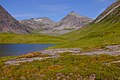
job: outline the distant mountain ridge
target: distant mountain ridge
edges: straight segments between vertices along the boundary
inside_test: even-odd
[[[9,14],[0,4],[0,31],[1,33],[6,32],[11,32],[19,34],[24,34],[29,33],[30,29],[29,27],[24,26],[24,25],[19,23],[19,21],[18,21]]]
[[[38,29],[39,28],[40,29],[45,28],[45,29],[53,27],[55,24],[55,22],[54,22],[48,18],[46,17],[42,17],[44,18],[34,18],[18,21],[21,23],[34,29]]]
[[[91,20],[93,19],[83,16],[81,16],[77,14],[73,11],[71,12],[60,21],[59,22],[55,22],[46,17],[38,18],[34,18],[23,20],[18,21],[14,18],[1,6],[0,7],[0,32],[2,33],[6,32],[10,32],[20,34],[32,33],[36,33],[40,34],[38,33],[53,35],[58,35],[74,31],[75,30],[79,29],[85,26],[94,20]]]
[[[93,19],[83,16],[81,16],[77,14],[73,11],[71,12],[60,21],[59,22],[55,22],[51,20],[50,19],[45,17],[41,18],[34,18],[20,21],[20,23],[30,27],[34,30],[32,31],[36,33],[51,34],[56,34],[54,35],[58,34],[62,34],[66,33],[79,29],[93,21]]]

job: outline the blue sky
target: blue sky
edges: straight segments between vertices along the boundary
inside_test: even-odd
[[[50,18],[55,21],[58,21],[68,14],[69,12],[73,11],[79,14],[80,15],[86,16],[91,18],[95,18],[94,19],[103,11],[112,3],[116,0],[0,0],[0,5],[1,5],[13,16],[18,20],[28,19],[31,18],[46,17]]]

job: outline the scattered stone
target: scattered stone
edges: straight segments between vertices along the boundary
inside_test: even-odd
[[[111,66],[109,65],[116,63],[114,64],[119,63],[120,63],[120,61],[114,61],[110,62],[104,63],[106,65]]]
[[[37,60],[42,60],[50,58],[56,58],[53,56],[49,57],[43,57],[45,58],[40,57],[28,58],[23,58],[10,60],[5,62],[6,65],[20,65],[20,63],[31,62]]]
[[[89,76],[89,80],[95,80],[96,79],[96,75],[94,74],[93,74]]]
[[[74,53],[80,53],[81,51],[81,49],[79,48],[61,48],[57,49],[54,49],[39,51],[44,54],[57,55],[61,53],[67,52]]]

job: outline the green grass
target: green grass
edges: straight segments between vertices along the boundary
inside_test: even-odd
[[[52,36],[43,35],[37,34],[13,34],[5,33],[1,33],[0,36],[0,43],[3,44],[17,44],[21,43],[34,44],[44,43],[47,44],[45,43],[54,44],[58,44],[66,42],[64,39]]]
[[[95,74],[96,76],[96,80],[106,80],[104,79],[111,80],[118,80],[116,79],[120,78],[120,63],[112,63],[108,65],[107,63],[114,61],[116,61],[120,60],[120,56],[116,56],[102,55],[86,56],[78,55],[70,55],[70,53],[69,53],[66,55],[65,56],[63,52],[62,57],[50,59],[48,59],[40,61],[34,61],[30,63],[24,63],[20,65],[12,66],[13,65],[5,66],[3,62],[10,58],[4,59],[6,58],[1,58],[0,61],[2,65],[0,67],[0,80],[7,80],[11,79],[16,80],[41,80],[39,79],[46,80],[57,80],[58,77],[62,78],[59,80],[63,80],[63,78],[69,80],[77,80],[81,75],[84,80],[88,76],[92,74]]]

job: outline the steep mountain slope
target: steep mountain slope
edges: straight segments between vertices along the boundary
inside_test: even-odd
[[[120,44],[120,40],[119,42],[120,36],[120,30],[119,32],[120,28],[120,0],[118,1],[117,1],[114,3],[109,7],[94,21],[90,24],[87,26],[82,28],[82,29],[66,34],[62,35],[61,37],[67,40],[69,40],[69,43],[61,45],[62,46],[56,46],[59,47],[78,47],[87,49],[101,47],[107,45]]]
[[[94,20],[94,23],[97,23],[101,21],[105,21],[102,19],[107,19],[105,18],[109,16],[108,15],[110,16],[110,14],[115,17],[116,16],[117,17],[118,15],[118,19],[119,18],[118,14],[119,16],[117,9],[118,9],[120,5],[120,1],[118,0],[116,1],[118,2],[115,2],[110,6],[101,14],[95,19],[97,20]],[[114,19],[113,18],[112,16],[111,20],[110,18],[108,19],[109,21]],[[111,14],[115,13],[114,14],[114,15]],[[117,20],[116,17],[115,20]],[[115,14],[116,14],[116,15],[115,16]]]
[[[8,13],[0,4],[0,32],[10,32],[22,34],[27,33],[29,33],[29,29],[31,28],[25,27],[25,26],[21,24]]]
[[[81,16],[80,16],[74,12],[73,11],[71,12],[65,17],[60,21],[56,23],[51,20],[50,19],[45,17],[46,18],[41,18],[33,19],[35,18],[20,21],[21,23],[27,26],[30,26],[34,31],[32,32],[39,33],[50,34],[48,35],[52,34],[54,35],[67,33],[78,29],[84,26],[93,21],[92,19],[87,17]]]

